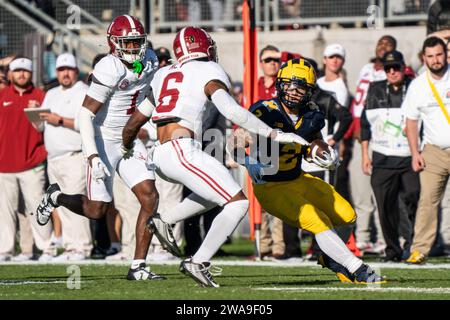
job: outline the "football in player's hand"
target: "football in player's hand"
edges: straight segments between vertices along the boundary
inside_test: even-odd
[[[331,156],[330,153],[329,146],[326,142],[321,139],[317,139],[312,141],[306,153],[306,158],[307,160],[311,160],[318,157],[324,160],[326,160]]]

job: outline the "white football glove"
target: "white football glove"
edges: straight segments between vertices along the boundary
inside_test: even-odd
[[[337,151],[335,150],[330,146],[328,146],[329,154],[326,155],[326,159],[323,159],[318,156],[317,153],[318,146],[315,146],[311,152],[311,157],[310,162],[314,163],[320,167],[330,170],[334,169],[339,162]]]
[[[109,178],[111,175],[107,167],[98,156],[91,159],[92,167],[92,176],[94,180],[98,183],[101,180],[105,179],[107,175]]]
[[[283,132],[280,130],[276,130],[276,135],[273,139],[273,141],[278,142],[282,144],[292,143],[296,143],[300,145],[306,145],[306,146],[310,145],[310,143],[300,136],[295,134],[296,133],[289,133]]]
[[[130,149],[126,148],[123,144],[121,144],[120,149],[121,154],[124,159],[128,159],[132,157],[134,153],[134,144],[133,142],[133,147]]]

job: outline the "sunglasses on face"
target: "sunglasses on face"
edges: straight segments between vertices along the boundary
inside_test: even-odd
[[[274,62],[279,63],[282,61],[278,58],[268,57],[264,59],[261,60],[265,63],[269,63],[273,61]]]
[[[384,67],[384,71],[387,73],[389,73],[392,68],[395,72],[396,72],[401,70],[402,68],[402,66],[398,65],[393,65],[391,66],[386,66]]]

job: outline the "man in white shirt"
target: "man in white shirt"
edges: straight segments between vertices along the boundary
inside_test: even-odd
[[[406,119],[406,132],[412,156],[412,164],[413,170],[420,173],[421,191],[416,218],[413,243],[411,249],[411,254],[406,263],[419,264],[424,262],[431,249],[436,237],[438,221],[438,208],[441,201],[450,172],[450,76],[448,68],[446,46],[442,39],[435,37],[428,37],[423,44],[422,57],[427,67],[427,71],[423,73],[411,82],[402,106],[404,110]],[[423,137],[424,147],[421,153],[419,147],[419,119],[423,125]]]
[[[343,80],[340,76],[343,66],[345,62],[345,49],[339,44],[331,44],[326,47],[324,51],[323,64],[324,62],[325,75],[317,80],[318,86],[322,89],[333,93],[335,98],[339,104],[345,107],[348,107],[348,99],[349,97],[348,90]]]
[[[81,137],[78,131],[77,115],[82,105],[88,86],[81,81],[77,81],[78,77],[78,70],[75,58],[71,53],[64,53],[57,57],[56,66],[56,74],[59,86],[48,91],[43,102],[42,108],[49,108],[52,112],[41,114],[41,119],[45,121],[44,141],[48,154],[48,173],[50,184],[58,183],[64,192],[86,194],[85,179],[85,167],[83,158]],[[71,213],[69,209],[61,206],[58,210],[62,224],[63,245],[65,252],[51,261],[84,260],[92,248],[92,236],[90,230],[89,219]],[[44,260],[44,254],[40,259]]]

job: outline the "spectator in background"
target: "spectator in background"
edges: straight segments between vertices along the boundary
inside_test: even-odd
[[[38,205],[45,190],[45,160],[47,156],[42,135],[30,122],[27,118],[24,111],[25,108],[38,108],[44,99],[44,92],[34,87],[31,81],[33,69],[31,60],[26,58],[17,58],[10,63],[9,81],[12,83],[0,92],[0,184],[2,188],[0,195],[0,261],[9,261],[14,251],[18,207],[19,201],[19,192],[22,192],[27,214],[33,214]],[[33,217],[30,222],[36,246],[43,251],[43,256],[51,256],[55,255],[50,246],[50,240],[52,228],[51,224],[42,227],[38,225],[37,220]]]
[[[48,152],[48,174],[50,184],[57,183],[65,193],[86,194],[85,175],[86,168],[82,150],[81,136],[78,131],[77,115],[81,107],[88,88],[82,81],[78,81],[78,69],[75,57],[69,53],[63,53],[56,58],[56,76],[60,85],[48,91],[42,105],[43,108],[49,108],[52,112],[41,114],[41,119],[45,121],[44,138],[45,145]],[[58,211],[61,220],[62,236],[64,251],[61,255],[52,259],[52,261],[76,261],[83,260],[90,255],[92,247],[92,238],[89,220],[85,217],[73,213],[61,206]]]
[[[281,62],[281,55],[280,51],[276,46],[269,45],[260,50],[260,67],[264,75],[260,77],[258,81],[258,87],[259,99],[262,100],[272,99],[272,98],[276,97],[276,91],[275,84],[276,78]]]
[[[170,52],[167,48],[163,47],[160,47],[155,50],[155,51],[156,56],[158,57],[159,67],[159,68],[163,67],[167,65],[171,65],[172,63],[171,59],[172,60]]]
[[[349,95],[348,90],[343,80],[340,76],[343,66],[345,62],[345,49],[339,44],[331,44],[326,47],[323,54],[323,60],[325,72],[325,75],[317,80],[317,85],[322,89],[333,93],[335,98],[340,105],[344,107],[348,107],[348,101]],[[334,145],[333,141],[328,141],[329,144]]]
[[[382,229],[386,245],[384,261],[399,262],[408,257],[413,235],[414,218],[416,212],[420,189],[419,175],[411,169],[411,154],[404,131],[404,121],[401,106],[411,80],[405,76],[405,66],[403,55],[399,52],[394,50],[385,54],[383,58],[383,66],[387,76],[387,80],[377,81],[370,84],[364,109],[361,118],[362,163],[363,171],[366,175],[371,176],[371,183],[376,200]],[[399,203],[399,194],[404,201],[404,210],[400,210]],[[405,240],[403,246],[399,242],[399,235]],[[373,152],[371,157],[369,154],[369,143]]]
[[[260,51],[260,67],[263,73],[263,74],[258,81],[258,92],[260,100],[266,100],[276,98],[276,89],[275,84],[277,75],[281,62],[281,52],[276,46],[268,45]],[[276,217],[270,215],[264,209],[262,213],[261,230],[260,234],[261,238],[261,257],[284,257],[285,251],[285,243],[283,239],[283,221]],[[270,229],[270,220],[271,222],[272,226]]]
[[[378,41],[375,50],[375,58],[368,64],[363,67],[360,73],[354,100],[352,101],[350,109],[353,116],[353,122],[346,134],[346,138],[353,138],[353,145],[352,158],[349,163],[350,181],[351,196],[354,208],[357,213],[358,218],[356,222],[356,237],[358,249],[365,253],[382,253],[385,245],[381,235],[381,228],[377,211],[376,204],[370,182],[370,177],[364,174],[361,167],[362,157],[360,139],[360,120],[370,83],[376,81],[386,80],[386,74],[381,60],[385,53],[396,49],[397,42],[391,35],[384,35]],[[375,222],[377,242],[372,244],[371,237],[371,222],[372,216]]]
[[[8,86],[7,73],[7,67],[5,66],[0,66],[0,91]]]
[[[412,166],[413,170],[420,173],[421,193],[415,222],[413,243],[411,247],[411,254],[406,263],[419,264],[424,262],[431,249],[436,237],[438,222],[438,208],[441,201],[450,172],[450,104],[447,97],[448,88],[450,84],[450,74],[448,69],[446,43],[438,37],[429,37],[424,42],[422,51],[424,61],[428,70],[413,80],[408,90],[402,107],[406,118],[406,132],[412,156]],[[421,153],[419,147],[419,130],[418,125],[420,119],[423,123],[424,145]]]

